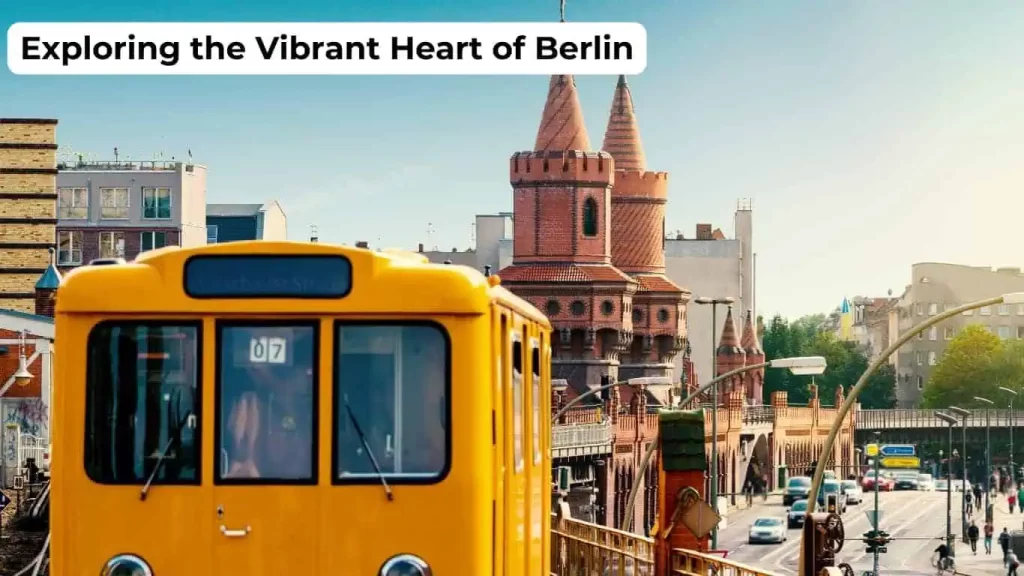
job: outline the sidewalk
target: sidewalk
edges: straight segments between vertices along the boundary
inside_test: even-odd
[[[996,575],[1005,575],[1007,571],[1002,562],[1002,552],[998,542],[998,537],[1005,526],[1010,532],[1024,530],[1024,515],[1017,509],[1012,515],[1009,511],[1006,497],[1000,494],[993,499],[994,509],[994,527],[993,546],[992,555],[986,555],[984,551],[983,538],[984,514],[982,510],[976,510],[973,519],[982,531],[982,537],[978,543],[978,555],[971,554],[969,543],[962,542],[958,537],[955,548],[957,572],[971,576]]]

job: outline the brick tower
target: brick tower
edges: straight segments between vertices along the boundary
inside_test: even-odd
[[[731,371],[744,367],[746,363],[746,355],[740,344],[735,323],[733,318],[732,307],[729,306],[723,328],[719,345],[716,352],[717,362],[716,377]],[[737,390],[743,390],[744,382],[742,373],[718,385],[719,395],[719,403],[723,405],[730,392]]]
[[[648,171],[629,86],[624,75],[620,76],[615,90],[603,147],[615,160],[615,180],[611,195],[611,248],[612,264],[635,278],[638,284],[631,315],[635,337],[629,352],[622,360],[619,377],[673,376],[675,358],[683,348],[686,333],[685,310],[691,294],[666,278],[664,247],[668,173]]]
[[[765,355],[760,346],[755,327],[752,311],[748,309],[745,316],[742,338],[740,344],[744,351],[747,365],[753,365],[765,362]],[[763,393],[764,367],[744,373],[745,389],[745,395],[749,402],[755,404],[764,404]]]
[[[513,263],[498,273],[504,285],[545,312],[558,332],[553,345],[553,378],[564,378],[579,391],[601,383],[603,377],[618,379],[619,356],[632,342],[631,303],[637,284],[632,278],[611,265],[610,236],[611,189],[615,180],[614,161],[608,153],[591,151],[573,77],[558,75],[551,78],[534,150],[514,153],[510,161],[510,180],[513,190],[514,228]]]
[[[32,313],[35,307],[35,285],[50,263],[50,249],[56,245],[56,145],[55,135],[57,120],[37,119],[0,119],[0,308]]]

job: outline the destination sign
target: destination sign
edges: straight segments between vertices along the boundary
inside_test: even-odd
[[[880,449],[881,456],[916,456],[916,451],[915,446],[911,445],[883,445]]]
[[[347,296],[352,287],[352,265],[346,257],[334,255],[205,255],[191,257],[185,264],[184,277],[184,289],[191,298],[339,298]]]
[[[920,469],[920,459],[917,457],[885,457],[880,460],[880,466],[887,468],[897,468]]]

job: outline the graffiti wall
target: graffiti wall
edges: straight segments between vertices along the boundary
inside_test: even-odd
[[[0,441],[2,448],[3,481],[5,486],[13,485],[13,479],[20,464],[18,460],[19,438],[22,448],[22,460],[27,457],[35,457],[38,461],[41,456],[40,452],[48,444],[49,434],[49,425],[47,405],[38,398],[5,398],[0,401],[0,417],[2,424],[0,431]]]

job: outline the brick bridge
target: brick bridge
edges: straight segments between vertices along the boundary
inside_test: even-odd
[[[875,431],[880,431],[882,442],[916,444],[925,469],[940,459],[939,451],[949,452],[949,425],[935,417],[935,410],[917,409],[892,409],[888,410],[858,410],[855,417],[856,429],[856,444],[861,445],[873,441]],[[993,465],[999,466],[1008,464],[1011,429],[1024,425],[1024,412],[1018,410],[996,409],[975,409],[967,420],[967,462],[970,474],[977,478],[984,478],[986,434],[986,422],[990,423],[990,439]],[[1024,435],[1018,432],[1014,437],[1014,463],[1024,463]],[[958,452],[962,450],[963,428],[954,425],[953,446]]]
[[[567,498],[573,518],[602,525],[618,527],[624,516],[628,495],[635,482],[641,482],[635,510],[633,532],[646,534],[654,521],[657,496],[657,469],[652,466],[644,479],[635,477],[647,445],[655,440],[658,426],[657,407],[647,406],[645,393],[631,395],[636,400],[623,406],[616,392],[600,406],[572,408],[553,426],[552,439],[553,468],[569,467],[573,485]],[[769,486],[775,489],[790,475],[806,473],[809,464],[816,461],[836,413],[836,407],[822,404],[817,394],[817,387],[812,385],[810,402],[806,405],[789,405],[786,391],[771,393],[771,405],[745,405],[742,390],[726,394],[718,411],[719,494],[739,493],[748,472],[759,468],[769,475]],[[855,411],[850,411],[830,459],[836,472],[844,476],[852,472],[856,463],[854,448]],[[709,455],[712,439],[710,406],[704,406],[707,451]],[[556,410],[566,400],[556,391],[552,402]],[[832,401],[836,406],[843,401],[840,390]]]

